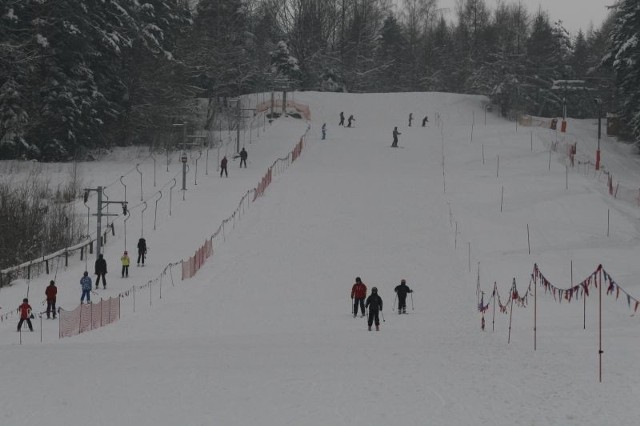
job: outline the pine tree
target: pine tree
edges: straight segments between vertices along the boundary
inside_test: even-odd
[[[608,59],[612,64],[616,77],[616,81],[621,97],[621,116],[630,126],[636,143],[640,143],[640,3],[636,0],[621,0],[618,4],[615,26],[612,32],[612,51]]]

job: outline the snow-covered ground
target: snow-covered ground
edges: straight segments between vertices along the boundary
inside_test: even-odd
[[[485,315],[486,331],[481,331],[476,292],[478,282],[488,301],[495,282],[502,297],[507,296],[514,277],[520,292],[527,290],[534,263],[557,288],[570,288],[591,274],[600,263],[635,299],[640,297],[639,227],[640,209],[636,203],[613,199],[594,170],[581,165],[567,171],[565,156],[548,150],[556,135],[547,129],[518,127],[483,110],[483,98],[439,93],[369,94],[310,93],[295,93],[295,101],[311,106],[312,119],[301,158],[276,174],[264,197],[246,205],[214,241],[214,254],[193,279],[181,281],[178,267],[162,276],[165,265],[189,257],[235,211],[242,196],[256,186],[271,164],[289,153],[307,129],[307,123],[290,118],[276,120],[248,144],[249,168],[239,170],[237,160],[230,162],[229,179],[217,176],[218,157],[234,149],[213,150],[199,158],[197,177],[192,154],[184,201],[180,190],[181,169],[177,159],[156,158],[154,187],[154,161],[133,150],[80,166],[83,187],[106,186],[110,200],[123,199],[125,184],[131,213],[125,242],[122,218],[115,218],[116,236],[109,239],[104,252],[109,264],[108,287],[98,297],[123,295],[120,321],[72,338],[59,339],[56,321],[35,321],[35,333],[15,333],[16,316],[0,324],[0,425],[385,425],[636,425],[640,416],[639,319],[625,297],[604,296],[602,306],[602,379],[599,383],[598,293],[593,289],[584,309],[583,300],[559,303],[538,286],[536,351],[533,346],[534,302],[493,316],[493,304]],[[67,269],[58,265],[51,274],[0,289],[0,315],[17,307],[29,288],[30,303],[39,311],[47,282],[56,274],[60,307],[71,310],[80,302],[79,280],[86,263],[74,258]],[[384,301],[382,330],[369,332],[363,318],[352,318],[350,290],[356,276],[377,289]],[[604,167],[631,187],[640,187],[640,160],[633,150],[603,136],[601,147]],[[578,159],[594,159],[597,142],[595,120],[569,120],[568,142],[578,141]],[[141,232],[149,245],[148,265],[143,268],[132,266],[128,280],[119,278],[119,257],[126,247],[131,254]],[[408,316],[396,314],[393,290],[403,277],[413,290]],[[337,127],[339,111],[356,116],[355,128]],[[400,129],[400,149],[389,148],[394,125]],[[51,173],[68,174],[68,165],[48,165]],[[135,312],[130,288],[152,283],[136,294]],[[320,126],[327,121],[328,140],[320,141]],[[430,117],[428,127],[420,127],[425,113]],[[407,127],[408,113],[414,113],[413,127]],[[176,179],[169,215],[169,191]],[[5,170],[20,166],[4,164]]]

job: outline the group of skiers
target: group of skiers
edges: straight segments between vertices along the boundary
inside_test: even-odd
[[[94,267],[94,272],[97,277],[95,283],[95,289],[98,290],[101,279],[102,281],[103,289],[106,289],[106,284],[107,264],[103,254],[99,254],[98,258],[95,262]],[[82,291],[81,298],[81,304],[86,300],[86,303],[90,303],[90,297],[93,283],[87,271],[85,271],[80,281]],[[142,237],[138,239],[137,248],[138,254],[137,261],[137,266],[144,266],[147,253],[146,239]],[[122,267],[121,272],[121,278],[128,278],[129,272],[129,268],[131,260],[126,249],[120,259]]]
[[[362,281],[360,277],[356,277],[355,282],[352,287],[351,292],[351,298],[353,302],[352,314],[355,319],[358,313],[358,307],[361,311],[361,317],[365,317],[365,311],[368,307],[368,318],[367,322],[369,332],[375,323],[376,331],[379,331],[380,322],[378,314],[382,312],[383,304],[382,298],[379,296],[377,287],[372,287],[371,293],[367,298],[367,287]],[[414,291],[406,285],[406,280],[402,279],[400,283],[394,290],[397,296],[398,302],[398,314],[406,314],[406,296]]]
[[[240,158],[240,168],[247,168],[247,163],[248,153],[244,147],[243,147],[237,156],[233,158]],[[225,154],[222,159],[220,163],[220,177],[224,175],[228,178],[228,168],[227,170],[228,160]]]
[[[45,289],[46,303],[47,304],[46,315],[47,319],[57,319],[56,301],[57,297],[57,288],[53,279]],[[31,307],[28,302],[28,298],[24,298],[22,303],[18,308],[20,319],[16,330],[20,332],[23,324],[25,321],[32,332],[33,328],[31,321],[34,317]],[[97,277],[95,283],[95,289],[98,290],[101,279],[103,285],[103,289],[106,289],[106,285],[107,263],[102,253],[94,263],[94,272]],[[81,290],[81,303],[91,303],[90,299],[93,284],[88,272],[86,270],[80,280]],[[138,241],[137,247],[138,251],[137,266],[144,266],[147,251],[146,240],[141,237]],[[130,259],[126,250],[121,258],[122,268],[122,278],[128,277],[128,271],[130,263]]]
[[[345,119],[344,112],[340,112],[339,116],[340,120],[339,122],[339,126],[343,126],[345,125],[344,123]],[[346,127],[352,127],[352,122],[356,120],[355,119],[353,115],[350,115],[347,120],[348,123],[347,123]]]
[[[47,319],[51,318],[56,319],[57,315],[56,305],[57,293],[57,288],[54,280],[51,280],[48,286],[46,287],[45,292],[47,307],[46,311]],[[29,303],[28,298],[24,298],[22,303],[17,310],[20,316],[16,331],[20,332],[22,327],[23,323],[27,323],[29,330],[33,332],[33,326],[31,320],[35,317],[32,312],[32,308]]]
[[[422,127],[426,127],[426,123],[428,123],[429,122],[428,117],[426,114],[422,121]],[[413,119],[413,115],[411,112],[409,115],[408,122],[408,126],[411,127]]]

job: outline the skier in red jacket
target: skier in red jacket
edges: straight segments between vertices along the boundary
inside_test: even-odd
[[[366,285],[362,282],[360,277],[356,277],[354,285],[352,286],[351,297],[353,301],[353,313],[354,319],[357,315],[358,307],[359,304],[362,314],[361,316],[364,317],[365,313],[365,309],[364,302],[366,297],[367,291]]]
[[[46,289],[45,292],[47,304],[47,308],[46,313],[48,320],[52,312],[54,320],[56,317],[56,308],[57,288],[54,281],[51,279],[50,284]]]
[[[19,306],[18,311],[20,314],[20,319],[16,330],[20,333],[23,322],[26,321],[29,327],[30,331],[33,331],[33,327],[31,321],[31,315],[32,309],[28,302],[28,298],[24,298],[23,303]]]

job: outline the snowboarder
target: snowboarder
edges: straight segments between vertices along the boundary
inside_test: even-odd
[[[413,114],[411,113],[410,112],[408,122],[408,126],[411,127],[412,122],[413,118]]]
[[[83,276],[80,281],[82,291],[81,300],[81,304],[82,304],[86,296],[86,299],[87,303],[90,303],[90,294],[92,287],[92,281],[90,277],[89,278],[88,273],[86,270],[83,274]]]
[[[379,318],[379,314],[382,310],[383,302],[380,296],[378,295],[376,286],[371,289],[371,295],[367,299],[365,305],[369,309],[368,324],[368,330],[371,331],[372,325],[375,321],[376,331],[379,331],[379,325],[380,323]]]
[[[406,314],[406,298],[408,293],[412,293],[414,291],[406,285],[406,280],[402,278],[400,285],[396,286],[394,290],[396,292],[398,299],[398,314]]]
[[[422,121],[422,127],[424,127],[427,125],[425,124],[429,122],[428,117],[429,116],[425,116]]]
[[[360,277],[356,277],[354,285],[352,286],[351,297],[353,301],[353,313],[354,319],[357,315],[359,305],[362,313],[360,317],[364,317],[365,313],[365,308],[364,304],[367,292],[367,286],[362,282]]]
[[[137,262],[137,266],[140,266],[141,263],[143,267],[145,265],[144,264],[147,252],[146,240],[145,239],[141,237],[138,242],[137,244],[138,254]]]
[[[122,270],[122,278],[127,277],[128,277],[128,273],[130,262],[130,258],[127,251],[124,251],[123,255],[121,256]]]
[[[348,122],[347,127],[352,127],[352,121],[355,121],[355,117],[354,119],[353,115],[350,115],[348,119]]]
[[[16,329],[20,333],[23,322],[27,322],[29,328],[33,333],[33,327],[31,322],[31,318],[33,318],[32,309],[28,302],[28,298],[24,298],[23,303],[19,306],[18,311],[20,315],[20,319]]]
[[[323,123],[321,130],[322,132],[322,140],[325,140],[326,138],[326,123]]]
[[[228,177],[227,166],[227,160],[226,156],[223,156],[223,157],[220,164],[221,169],[220,170],[220,177],[222,177],[223,173],[224,173],[226,177]]]
[[[391,146],[393,147],[397,147],[398,145],[398,135],[400,135],[402,134],[398,131],[397,126],[395,126],[393,132],[393,141]]]
[[[244,167],[247,168],[247,163],[246,163],[248,155],[248,154],[244,147],[243,147],[240,152],[240,167],[241,169],[244,163]]]
[[[104,257],[101,253],[95,263],[95,273],[97,276],[95,285],[97,290],[99,285],[101,277],[102,278],[103,288],[106,289],[106,283],[107,265],[106,261]]]
[[[342,112],[340,112],[340,117],[339,126],[344,126],[344,113]]]
[[[49,286],[45,290],[46,299],[47,305],[46,314],[48,320],[52,312],[54,320],[56,317],[56,308],[57,288],[54,281],[51,279]]]

